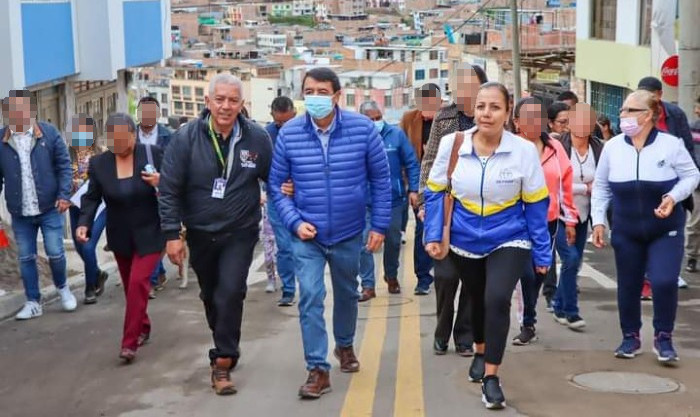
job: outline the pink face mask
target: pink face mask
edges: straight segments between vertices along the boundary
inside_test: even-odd
[[[636,117],[626,117],[620,119],[620,128],[623,133],[629,137],[633,137],[637,135],[643,128],[640,126]]]

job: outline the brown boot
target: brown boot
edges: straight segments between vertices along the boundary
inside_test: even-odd
[[[349,346],[350,347],[336,347],[334,351],[334,355],[340,362],[340,368],[341,372],[350,373],[359,372],[360,364],[355,355],[353,347]]]
[[[233,366],[233,360],[230,358],[217,358],[212,366],[212,372],[211,377],[212,385],[217,395],[231,395],[236,393],[237,391],[231,379],[230,373]]]
[[[361,302],[365,302],[371,299],[376,297],[376,293],[374,289],[375,288],[363,288],[360,299],[357,301]]]
[[[401,291],[399,283],[397,279],[395,278],[385,278],[385,280],[388,286],[388,292],[391,294],[400,294]]]
[[[315,369],[311,370],[305,383],[299,390],[299,396],[304,399],[318,399],[322,395],[331,391],[329,372],[316,367]]]

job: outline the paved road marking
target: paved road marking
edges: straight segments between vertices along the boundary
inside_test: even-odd
[[[398,362],[396,380],[396,391],[394,407],[394,417],[423,417],[425,413],[423,386],[420,328],[420,297],[414,296],[413,300],[402,305],[399,334],[398,353]],[[402,283],[403,291],[411,291],[412,287],[407,284],[413,281],[413,253],[412,249],[404,252],[403,266],[403,278]],[[413,248],[413,225],[410,225],[406,231],[407,241],[406,247]]]
[[[387,320],[389,304],[384,302],[378,303],[374,299],[371,303],[369,308],[359,355],[359,361],[361,365],[361,371],[353,375],[346,395],[344,404],[341,410],[341,417],[347,417],[372,416],[378,376],[387,327]],[[382,276],[380,269],[382,263],[375,260],[375,276]]]
[[[583,262],[580,272],[580,276],[585,276],[590,278],[596,282],[604,288],[609,289],[617,289],[617,283],[602,273],[585,262]]]

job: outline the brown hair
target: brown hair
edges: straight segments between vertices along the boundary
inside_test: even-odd
[[[651,92],[647,90],[640,89],[633,92],[629,96],[634,96],[639,98],[649,109],[652,113],[652,120],[654,124],[656,124],[660,115],[661,111],[661,101],[656,95]]]
[[[504,99],[504,102],[506,106],[506,112],[510,112],[510,95],[506,87],[502,84],[498,82],[492,82],[486,82],[480,86],[479,91],[490,89],[496,89],[500,92]]]

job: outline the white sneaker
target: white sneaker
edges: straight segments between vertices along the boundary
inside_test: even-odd
[[[688,284],[680,275],[678,278],[678,288],[684,289],[688,288]]]
[[[68,285],[65,285],[64,287],[58,290],[61,299],[61,303],[64,310],[70,312],[76,310],[77,306],[77,301],[75,297],[72,293]]]
[[[267,293],[273,293],[276,291],[276,287],[274,283],[270,282],[269,281],[265,289],[266,294]]]
[[[42,306],[38,302],[32,301],[26,301],[22,309],[16,314],[15,319],[18,320],[28,320],[33,318],[40,317],[43,313]]]

